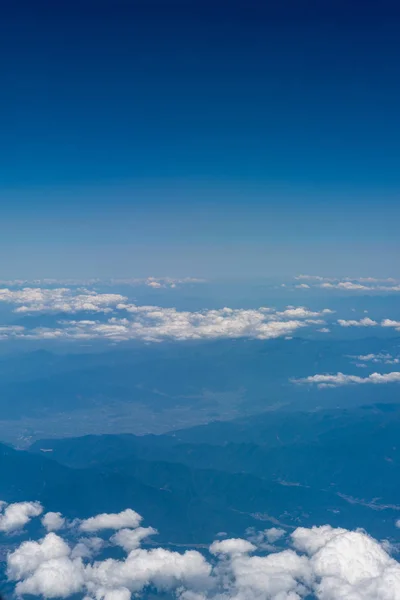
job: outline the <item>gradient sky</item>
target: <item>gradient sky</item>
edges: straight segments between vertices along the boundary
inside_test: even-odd
[[[55,2],[34,1],[5,6],[0,25],[1,70],[0,221],[0,251],[3,257],[0,277],[160,276],[165,275],[215,277],[289,275],[302,271],[334,275],[399,276],[400,168],[400,8],[397,3],[355,2],[286,2],[234,1],[74,0]]]

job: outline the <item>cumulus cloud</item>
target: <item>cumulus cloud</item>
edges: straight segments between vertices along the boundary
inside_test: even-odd
[[[340,372],[335,374],[318,374],[304,378],[297,379],[293,380],[294,383],[303,384],[316,384],[319,388],[328,387],[335,387],[354,384],[375,384],[400,383],[400,372],[392,372],[384,374],[376,373],[372,373],[366,377],[362,377],[354,375],[347,375]]]
[[[25,288],[18,290],[13,290],[8,288],[0,289],[0,302],[10,303],[16,305],[14,312],[19,313],[35,313],[39,312],[48,313],[74,313],[82,311],[99,312],[111,312],[116,305],[122,302],[126,301],[126,297],[119,294],[105,294],[87,290],[72,290],[68,288]]]
[[[33,518],[38,516],[42,513],[43,509],[39,502],[22,502],[10,504],[2,503],[0,505],[1,514],[0,512],[0,532],[12,533],[21,529]]]
[[[287,546],[284,550],[260,553],[255,544],[240,538],[215,541],[210,545],[208,558],[196,550],[188,550],[182,553],[159,547],[148,549],[140,548],[140,541],[156,532],[150,528],[122,529],[112,536],[110,541],[121,546],[127,554],[121,559],[107,558],[95,560],[92,553],[82,553],[79,549],[80,545],[93,546],[98,553],[103,547],[104,541],[96,537],[79,540],[77,544],[70,538],[68,542],[51,531],[41,540],[24,542],[7,556],[7,578],[14,583],[17,595],[27,594],[49,598],[65,598],[77,594],[93,600],[128,600],[132,597],[147,598],[149,591],[168,592],[181,600],[299,600],[314,597],[320,600],[400,600],[400,564],[390,556],[390,543],[380,543],[361,530],[352,531],[327,525],[321,527],[297,528],[287,539]],[[272,528],[260,533],[271,543],[286,535],[282,529]],[[70,536],[79,531],[75,528],[66,531]],[[103,523],[104,515],[97,515]]]
[[[59,327],[54,328],[42,327],[21,330],[13,335],[17,338],[58,340],[65,339],[77,340],[108,339],[115,341],[138,339],[149,341],[161,341],[165,339],[182,340],[192,340],[246,337],[260,339],[269,339],[289,336],[299,328],[324,324],[324,319],[333,312],[329,308],[318,311],[312,311],[304,307],[288,307],[281,312],[267,306],[256,309],[235,309],[227,308],[192,312],[154,306],[140,306],[119,302],[114,308],[124,315],[110,318],[105,322],[94,320],[68,320],[59,321]]]
[[[49,531],[56,531],[63,528],[65,525],[65,520],[59,512],[48,512],[43,516],[42,521],[43,526]]]
[[[86,532],[93,532],[108,529],[112,529],[116,530],[126,528],[137,528],[143,518],[138,513],[131,509],[127,509],[119,513],[104,513],[88,519],[81,521],[80,526],[80,530]]]

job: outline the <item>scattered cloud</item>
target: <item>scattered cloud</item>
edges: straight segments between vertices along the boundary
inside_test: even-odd
[[[294,383],[301,384],[316,384],[319,388],[328,387],[335,387],[354,384],[375,384],[400,383],[400,372],[393,372],[384,374],[376,373],[372,373],[366,377],[362,377],[355,375],[347,375],[340,372],[335,374],[318,374],[304,378],[292,380]]]
[[[159,547],[147,549],[140,546],[140,541],[156,532],[150,528],[135,527],[121,530],[112,536],[108,542],[97,537],[74,540],[74,528],[67,528],[68,540],[52,532],[38,541],[25,541],[7,555],[7,578],[14,583],[17,596],[26,594],[48,598],[66,598],[78,593],[92,600],[128,600],[132,597],[147,598],[149,590],[159,593],[165,592],[180,600],[298,600],[314,597],[323,600],[342,600],[347,597],[356,600],[399,600],[400,578],[400,564],[390,555],[391,547],[387,542],[380,543],[361,530],[352,531],[325,525],[311,528],[298,528],[285,539],[286,549],[258,549],[256,544],[241,538],[220,540],[212,543],[207,557],[197,550],[188,550],[182,553]],[[105,544],[119,544],[127,555],[120,558],[94,558],[94,554],[102,550]],[[272,528],[258,534],[272,544],[286,535],[283,529]],[[91,553],[82,552],[82,545],[92,549]]]

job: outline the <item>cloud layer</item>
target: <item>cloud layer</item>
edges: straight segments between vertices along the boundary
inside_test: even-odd
[[[142,519],[131,520],[128,528],[121,529],[109,538],[80,537],[84,524],[89,522],[115,529],[127,515],[138,514],[128,510],[116,515],[99,515],[85,521],[69,523],[63,538],[52,531],[37,541],[25,541],[7,556],[7,578],[14,583],[17,595],[27,594],[49,598],[65,598],[77,594],[88,599],[128,600],[132,597],[147,598],[149,591],[166,592],[181,600],[296,600],[311,598],[322,600],[400,600],[400,564],[389,555],[388,544],[380,543],[361,530],[354,531],[328,526],[295,529],[289,536],[284,530],[274,528],[253,534],[252,540],[236,538],[218,540],[211,544],[206,555],[190,549],[180,553],[160,547],[142,547],[143,541],[157,532],[150,527],[144,528],[135,524]],[[120,546],[126,555],[118,559],[98,557],[104,547]],[[267,554],[259,541],[267,539],[271,544],[278,541],[281,547],[269,546]]]

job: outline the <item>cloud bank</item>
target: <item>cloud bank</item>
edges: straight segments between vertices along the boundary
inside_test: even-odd
[[[215,541],[210,545],[207,555],[191,549],[181,553],[160,547],[142,547],[143,540],[156,533],[154,529],[136,526],[132,520],[130,527],[120,530],[109,538],[78,537],[84,523],[110,524],[114,527],[120,524],[121,515],[138,514],[128,510],[116,515],[99,515],[82,522],[78,528],[70,524],[63,538],[52,531],[37,541],[24,541],[7,556],[7,578],[14,583],[17,595],[32,595],[47,598],[67,598],[75,594],[94,600],[128,600],[132,597],[145,599],[149,592],[168,592],[171,596],[181,600],[296,600],[315,598],[321,600],[400,600],[400,565],[389,553],[390,544],[380,543],[361,530],[352,531],[328,525],[310,528],[298,528],[286,537],[288,547],[271,547],[267,553],[249,539],[234,538]],[[116,545],[124,549],[125,555],[120,558],[95,558],[105,545],[111,548]],[[261,535],[273,543],[285,536],[287,532],[272,528]],[[88,553],[82,552],[82,546],[92,550]]]

